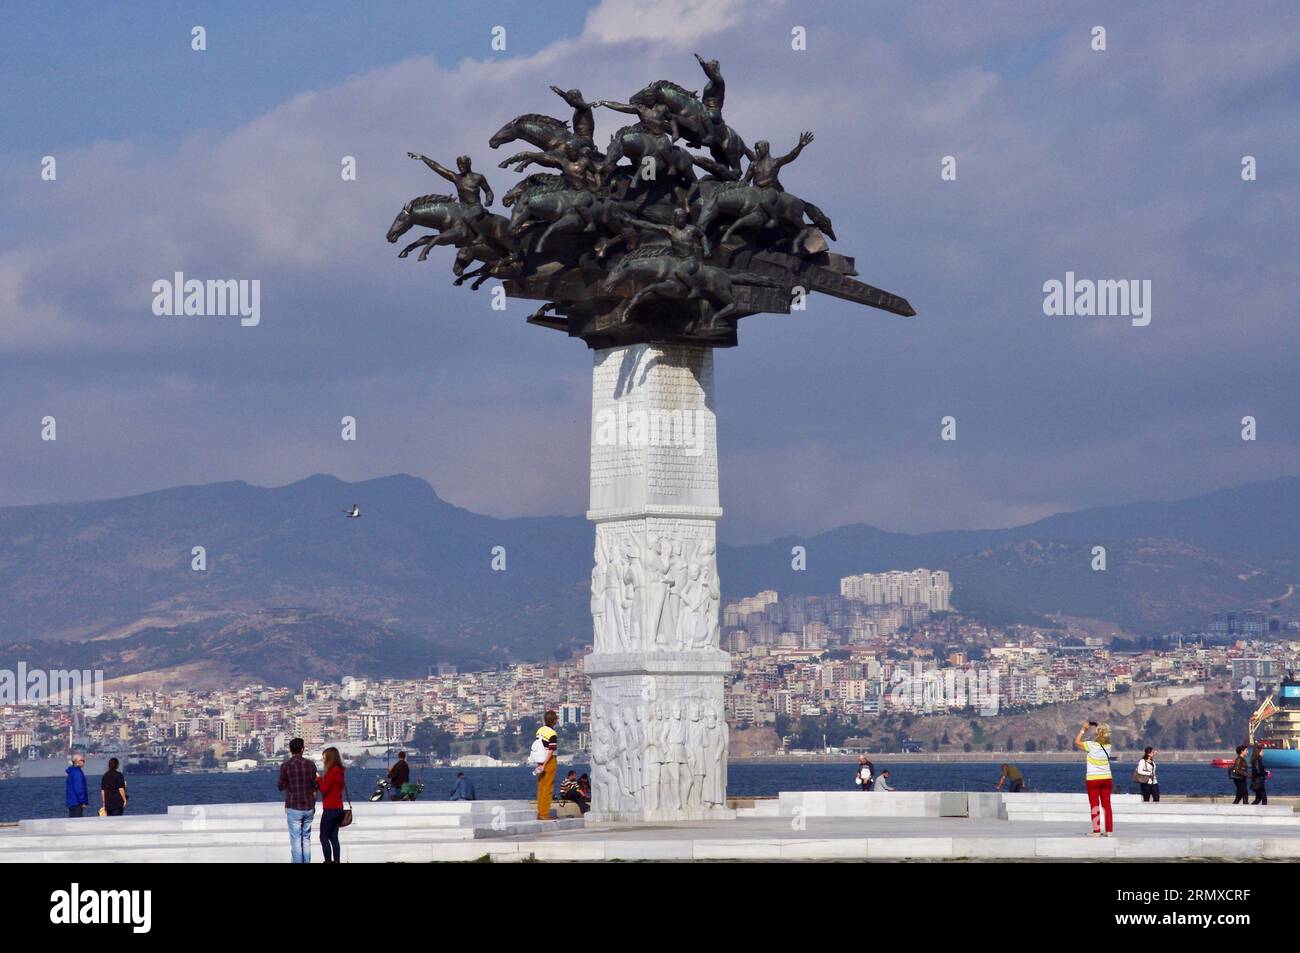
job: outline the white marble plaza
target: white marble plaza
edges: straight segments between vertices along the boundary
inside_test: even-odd
[[[531,801],[432,802],[356,804],[357,823],[341,832],[344,862],[458,862],[490,857],[493,861],[722,860],[734,861],[1007,860],[1124,860],[1128,859],[1269,861],[1300,860],[1300,816],[1288,804],[1258,807],[1180,799],[1145,805],[1132,796],[1117,796],[1114,837],[1091,839],[1087,801],[1082,795],[913,792],[785,792],[777,798],[737,802],[734,810],[710,820],[645,823],[568,819],[536,821]],[[169,814],[103,818],[33,820],[0,830],[0,863],[45,862],[119,862],[288,863],[289,849],[283,807],[277,803],[172,807]],[[313,844],[314,861],[320,862],[319,845]]]

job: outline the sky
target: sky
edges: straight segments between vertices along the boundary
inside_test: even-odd
[[[405,471],[428,480],[445,500],[493,516],[576,514],[586,510],[591,356],[577,340],[523,323],[534,301],[491,310],[489,292],[451,286],[449,250],[401,261],[383,236],[404,201],[446,185],[405,154],[472,155],[500,196],[518,178],[486,144],[495,129],[522,112],[571,113],[547,86],[580,87],[588,98],[622,99],[658,77],[702,89],[694,52],[722,61],[728,124],[784,153],[807,128],[817,137],[781,181],[828,213],[864,281],[908,298],[919,314],[909,319],[814,295],[805,313],[744,318],[738,347],[715,354],[724,540],[744,543],[860,522],[904,532],[1014,525],[1067,509],[1187,496],[1300,471],[1296,320],[1300,207],[1300,8],[1293,3],[795,2],[776,0],[593,0],[581,3],[314,4],[308,17],[292,6],[255,3],[71,3],[0,11],[0,506],[96,499],[229,479],[276,486],[324,471],[351,481]],[[180,271],[188,277],[260,280],[262,320],[154,315],[152,283]],[[1044,282],[1078,278],[1150,280],[1152,320],[1044,314]],[[598,112],[598,143],[627,118]],[[358,440],[340,440],[342,416],[357,418]],[[1257,440],[1240,439],[1244,416],[1257,419]],[[57,440],[41,440],[43,417],[57,419]],[[206,50],[190,49],[193,26],[205,27]],[[1242,156],[1255,157],[1256,180],[1242,180]],[[355,181],[339,174],[344,155],[356,157]],[[956,158],[956,179],[941,178],[943,156]],[[956,418],[956,440],[940,439],[946,416]],[[791,49],[794,27],[806,30],[807,49]],[[505,27],[506,50],[490,47],[496,26]],[[55,157],[56,179],[42,178],[44,156]],[[1105,27],[1106,50],[1093,50],[1095,26]]]

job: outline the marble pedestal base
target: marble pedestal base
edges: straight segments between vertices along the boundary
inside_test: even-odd
[[[715,522],[719,517],[712,349],[644,344],[594,351],[592,418],[590,519],[597,525],[591,593],[595,649],[584,662],[592,687],[592,819],[663,822],[726,817],[727,728],[723,704],[723,681],[730,671],[730,657],[719,649],[719,586],[716,562]]]

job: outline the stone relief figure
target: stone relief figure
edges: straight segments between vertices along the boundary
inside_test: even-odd
[[[630,738],[628,747],[631,754],[628,795],[634,805],[642,802],[644,791],[644,762],[646,737],[642,706],[637,703],[633,709],[633,716],[629,721]]]
[[[592,762],[593,786],[608,796],[608,792],[615,790],[613,773],[611,769],[611,760],[614,743],[609,716],[609,706],[599,702],[594,705],[592,728]]]
[[[672,746],[670,729],[671,720],[667,706],[661,704],[656,710],[654,727],[658,738],[659,788],[658,802],[660,810],[674,810],[679,807],[677,796],[677,773]]]
[[[590,608],[593,620],[593,651],[602,652],[609,651],[604,610],[604,575],[606,570],[599,545],[594,553],[594,563],[591,576],[590,599]]]
[[[687,745],[687,723],[683,718],[681,702],[674,702],[671,708],[671,719],[667,721],[668,727],[667,733],[669,752],[670,780],[673,807],[678,810],[689,806],[688,797],[690,782]]]
[[[725,723],[716,707],[711,705],[706,708],[705,723],[705,743],[704,747],[706,755],[708,790],[705,794],[705,803],[709,805],[724,806],[725,802],[727,759],[727,732]]]
[[[677,625],[678,621],[682,618],[684,602],[683,598],[688,574],[688,565],[683,556],[681,541],[673,541],[668,561],[667,574],[667,598],[666,613],[672,625],[672,633],[671,637],[674,649],[683,649],[682,637]]]
[[[624,599],[628,614],[627,644],[630,651],[641,651],[644,646],[642,635],[643,624],[645,584],[643,564],[634,538],[629,536],[624,545]]]
[[[611,704],[609,708],[609,721],[612,740],[609,759],[613,781],[609,790],[615,795],[618,810],[622,810],[627,802],[626,796],[628,788],[626,767],[628,759],[626,747],[627,740],[621,712],[619,706]]]
[[[698,808],[704,803],[703,790],[706,768],[705,731],[701,718],[700,706],[693,702],[689,706],[689,719],[686,723],[687,737],[687,773],[689,780],[685,803],[691,808]]]
[[[614,557],[616,546],[614,539],[605,539],[604,602],[604,614],[607,651],[624,652],[628,650],[625,615],[624,594],[625,585],[624,578],[625,570]]]
[[[669,581],[669,560],[671,553],[671,543],[663,536],[657,538],[647,560],[645,569],[648,585],[648,629],[652,636],[654,649],[668,649],[672,647],[672,621],[666,609],[668,597]]]
[[[704,539],[700,542],[690,563],[689,577],[686,589],[686,615],[690,622],[690,631],[683,647],[695,649],[718,648],[718,611],[720,603],[720,587],[716,570],[715,546],[711,540]]]
[[[660,809],[661,782],[663,761],[661,748],[662,744],[658,730],[655,710],[651,707],[648,711],[648,717],[643,727],[645,740],[644,753],[644,807],[648,812]]]

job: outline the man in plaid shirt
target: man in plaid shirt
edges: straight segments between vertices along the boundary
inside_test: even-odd
[[[277,788],[285,792],[285,807],[290,837],[292,863],[310,863],[312,823],[314,817],[317,770],[315,763],[303,757],[304,743],[303,738],[295,738],[290,741],[289,748],[291,756],[288,761],[282,763]]]

